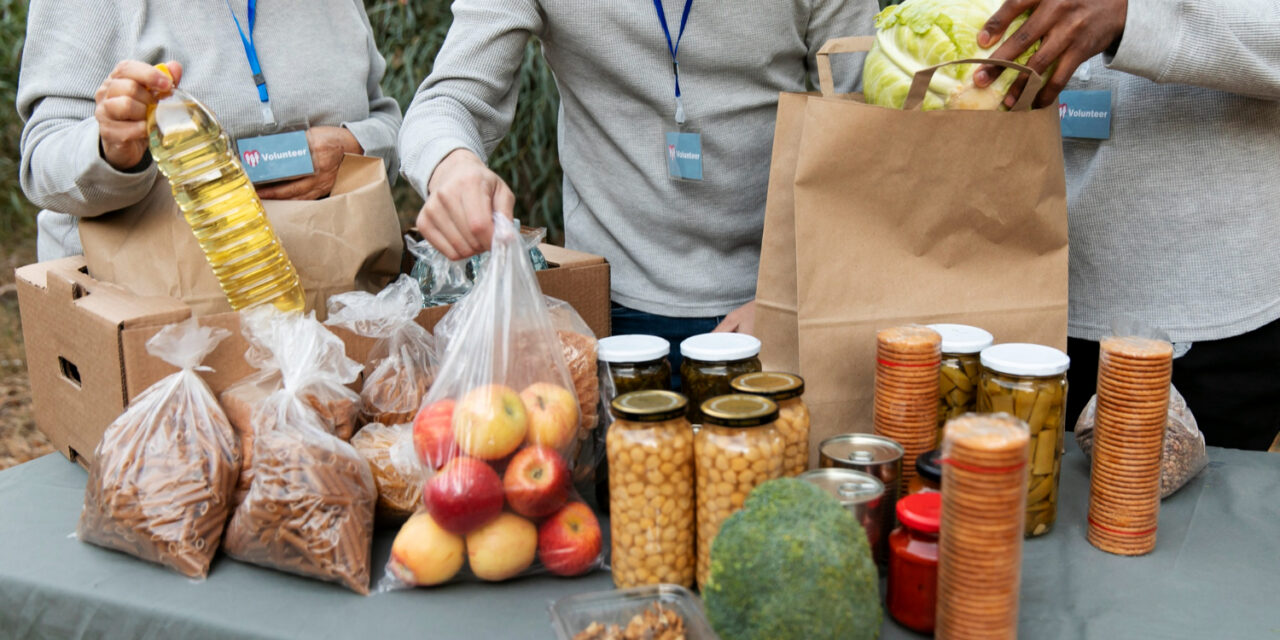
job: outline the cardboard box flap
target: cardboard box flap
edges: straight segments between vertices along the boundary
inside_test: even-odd
[[[605,263],[605,259],[600,256],[584,253],[549,244],[540,244],[539,248],[550,264],[563,268],[575,268],[601,264]]]
[[[179,300],[165,297],[142,297],[134,295],[121,287],[98,281],[89,276],[83,255],[29,265],[16,270],[17,277],[37,288],[47,291],[54,301],[63,301],[87,312],[99,321],[122,328],[178,322],[190,316],[191,309]]]

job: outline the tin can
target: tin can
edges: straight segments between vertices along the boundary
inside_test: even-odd
[[[885,505],[885,487],[883,483],[869,474],[851,469],[835,468],[819,468],[801,473],[797,478],[812,483],[827,492],[841,502],[864,528],[874,557],[878,559],[887,554],[887,547],[883,546],[887,540],[880,528],[883,524],[883,512]]]
[[[877,527],[880,537],[880,542],[872,547],[887,551],[889,535],[896,525],[896,504],[902,490],[901,483],[903,447],[891,439],[871,434],[856,433],[837,436],[824,440],[819,447],[819,468],[836,468],[849,469],[866,473],[883,483],[885,489]],[[887,563],[887,554],[882,551],[876,555],[877,562],[883,565]]]

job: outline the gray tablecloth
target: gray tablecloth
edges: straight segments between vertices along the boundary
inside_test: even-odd
[[[78,542],[73,536],[87,476],[79,467],[54,454],[0,473],[0,637],[101,638],[255,637],[332,638],[550,638],[548,604],[565,595],[612,588],[606,571],[577,579],[532,578],[503,584],[471,584],[361,597],[338,587],[218,558],[207,581],[194,582],[157,566]],[[1211,466],[1162,505],[1157,551],[1146,557],[1124,559],[1091,548],[1084,535],[1088,471],[1082,456],[1071,444],[1064,463],[1058,524],[1051,534],[1025,543],[1019,635],[1027,639],[1146,638],[1280,639],[1280,455],[1211,449]],[[383,531],[375,544],[375,579],[381,575],[393,532]],[[881,637],[888,639],[918,637],[887,621]]]

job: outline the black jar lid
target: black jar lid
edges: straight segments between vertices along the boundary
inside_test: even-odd
[[[770,399],[760,396],[741,394],[734,394],[715,397],[704,402],[701,407],[704,424],[725,427],[754,427],[773,423],[778,419],[779,411],[777,404]]]
[[[636,422],[658,422],[675,419],[685,415],[688,403],[686,397],[678,393],[658,390],[642,390],[623,394],[613,400],[610,407],[612,415],[619,419]]]
[[[941,449],[934,449],[918,456],[915,462],[916,471],[919,476],[936,484],[940,485],[942,476],[941,457]]]

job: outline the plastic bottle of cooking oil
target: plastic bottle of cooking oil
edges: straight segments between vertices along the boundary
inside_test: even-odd
[[[150,151],[160,170],[170,182],[175,199],[192,229],[233,309],[237,310],[270,303],[282,311],[302,311],[305,304],[305,297],[296,271],[273,230],[256,193],[220,125],[206,107],[184,91],[175,88],[149,109],[147,121]],[[170,74],[165,65],[156,65],[163,73]]]

